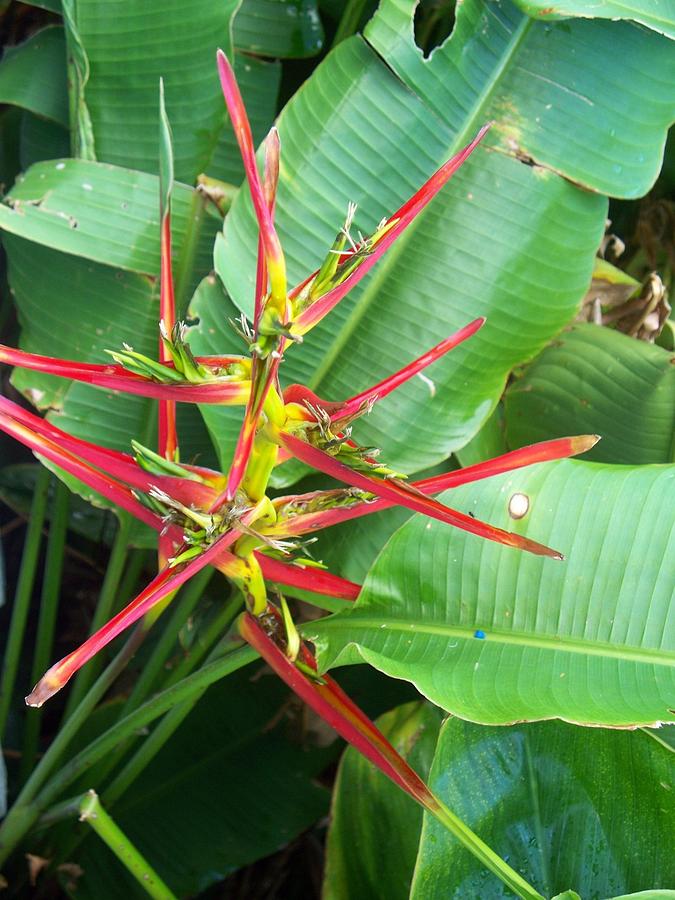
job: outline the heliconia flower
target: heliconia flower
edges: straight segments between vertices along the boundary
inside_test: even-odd
[[[288,292],[284,256],[274,222],[280,150],[276,128],[266,137],[263,179],[258,172],[250,127],[231,65],[220,50],[217,60],[221,84],[240,150],[259,228],[253,331],[241,323],[252,357],[193,357],[182,322],[177,321],[171,263],[170,209],[173,166],[171,135],[160,81],[160,322],[159,360],[151,359],[129,347],[110,352],[116,364],[100,365],[61,360],[0,346],[0,362],[80,381],[97,387],[158,399],[158,451],[131,441],[133,455],[102,447],[73,436],[8,399],[0,397],[0,429],[159,532],[159,573],[125,608],[46,673],[25,700],[38,707],[64,686],[77,670],[124,630],[140,619],[145,630],[179,587],[208,564],[219,570],[240,590],[246,610],[239,619],[240,634],[302,699],[384,773],[473,848],[486,865],[503,876],[507,867],[448,811],[373,724],[328,675],[318,673],[315,658],[301,638],[282,593],[279,609],[268,600],[268,584],[349,602],[356,600],[362,587],[303,557],[300,536],[397,505],[507,546],[560,560],[562,554],[524,536],[513,534],[441,504],[431,496],[452,487],[540,462],[572,456],[592,448],[598,436],[589,435],[545,441],[460,470],[409,483],[351,438],[351,421],[480,330],[486,319],[478,317],[397,372],[344,401],[324,401],[303,385],[279,386],[279,366],[288,341],[299,341],[359,282],[478,146],[489,126],[483,127],[470,144],[445,163],[394,215],[384,220],[371,236],[354,244],[349,231],[356,207],[350,204],[346,221],[320,268]],[[228,473],[179,463],[175,402],[245,404],[243,423]],[[349,486],[268,499],[267,492],[272,467],[290,455]],[[511,869],[509,884],[516,889],[530,887]]]

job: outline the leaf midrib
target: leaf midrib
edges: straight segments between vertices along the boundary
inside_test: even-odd
[[[320,385],[333,366],[335,362],[343,353],[351,337],[373,301],[379,292],[380,286],[391,268],[403,253],[420,221],[419,216],[397,240],[377,266],[367,282],[367,286],[347,317],[341,329],[318,367],[308,382],[308,386],[311,390],[320,394]],[[532,19],[523,15],[520,25],[515,29],[498,65],[494,69],[492,77],[488,80],[471,113],[466,117],[464,127],[451,142],[448,149],[448,158],[465,146],[483,123],[484,110],[505,70],[518,50],[533,23]],[[397,75],[401,82],[418,97],[427,109],[429,104],[415,91],[415,87]],[[389,68],[391,64],[383,59],[373,46],[361,38],[373,54]],[[429,110],[430,116],[436,118],[436,114]]]
[[[490,629],[485,640],[485,644],[492,643],[565,652],[662,666],[675,667],[675,652],[624,645],[619,646],[587,639],[550,635],[535,635],[522,632],[509,632]],[[312,633],[320,636],[322,632],[339,630],[370,629],[374,632],[398,632],[476,641],[474,634],[475,628],[462,627],[450,625],[403,620],[362,617],[348,613],[342,618],[330,617],[313,624]],[[345,644],[359,644],[358,640],[350,637]]]

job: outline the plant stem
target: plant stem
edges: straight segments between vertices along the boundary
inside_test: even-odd
[[[133,783],[161,749],[206,692],[208,685],[187,700],[173,707],[164,717],[151,734],[143,743],[104,792],[106,803],[111,806],[123,795],[128,787]],[[229,614],[230,622],[241,608],[241,599],[237,597],[230,601],[225,611]],[[209,662],[219,658],[222,652],[219,643],[208,657]],[[192,662],[192,669],[198,662],[195,658]]]
[[[150,555],[150,551],[139,549],[130,549],[127,558],[127,564],[122,577],[120,580],[118,593],[120,597],[126,599],[135,596],[138,591],[138,584],[141,573]]]
[[[105,575],[89,633],[94,634],[110,617],[114,603],[119,591],[119,586],[126,567],[128,552],[128,545],[132,524],[132,517],[127,512],[120,512],[120,524],[113,543]],[[99,673],[102,665],[102,658],[100,655],[78,672],[69,696],[62,721],[67,721],[82,701],[90,686]]]
[[[139,708],[117,723],[73,758],[57,773],[37,799],[43,807],[54,800],[62,790],[116,746],[118,742],[146,726],[174,706],[196,695],[211,684],[256,659],[258,655],[252,648],[246,646],[236,648],[217,660],[205,666],[197,672],[150,699]]]
[[[80,711],[85,702],[89,705],[89,699],[111,667],[118,662],[120,656],[111,664],[61,731],[27,784],[0,828],[0,865],[39,817],[43,809],[53,802],[66,787],[129,736],[150,723],[174,706],[198,694],[211,684],[256,659],[259,655],[252,648],[246,646],[237,648],[165,691],[157,695],[112,727],[69,761],[51,780],[40,794],[35,796],[45,778],[44,765],[50,771],[55,760],[48,756],[58,741],[58,757],[73,734],[63,738],[64,731],[69,728],[74,734],[73,720],[84,718]]]
[[[440,801],[435,799],[434,805],[425,804],[430,813],[449,831],[489,870],[494,874],[511,890],[518,896],[527,900],[544,900],[541,894],[526,881],[472,831],[465,823]]]
[[[30,776],[0,827],[0,864],[4,860],[32,824],[39,812],[33,803],[34,798],[43,786],[67,749],[75,735],[135,652],[144,636],[144,632],[137,628],[114,660],[107,667],[70,717],[61,727],[54,740]]]
[[[200,637],[198,642],[173,671],[166,680],[164,685],[165,689],[187,677],[203,660],[217,639],[221,637],[240,611],[242,604],[242,598],[237,590],[232,597],[214,618]]]
[[[31,681],[31,685],[35,683],[47,668],[51,657],[59,602],[64,555],[67,533],[70,491],[61,481],[57,479],[52,504],[52,514],[46,554],[42,590],[40,614],[38,623]],[[41,709],[28,714],[26,720],[20,774],[20,783],[24,783],[32,770],[37,752],[40,732]]]
[[[216,617],[207,630],[199,646],[195,646],[178,667],[172,671],[162,686],[165,689],[188,675],[199,665],[215,638],[214,635],[221,635],[227,626],[237,614],[241,604],[240,600],[233,608],[229,603],[220,615]],[[129,744],[134,742],[134,735],[126,741],[119,744],[101,763],[89,776],[90,782],[101,785],[109,774],[116,766],[129,749]],[[139,697],[135,703],[131,703],[133,694],[124,706],[119,719],[123,718],[139,705],[143,697]],[[189,709],[200,697],[196,697],[188,703]],[[209,578],[213,570],[208,570]],[[106,795],[106,803],[109,801]]]
[[[345,39],[356,33],[358,27],[366,5],[366,0],[348,0],[333,40],[332,48],[334,48]]]
[[[80,820],[87,823],[107,845],[149,895],[156,900],[176,900],[175,895],[164,883],[137,849],[120,829],[102,806],[98,796],[94,790],[89,790],[81,799],[79,804]]]
[[[12,701],[27,619],[35,578],[42,531],[45,518],[48,490],[51,477],[50,471],[41,466],[36,484],[24,546],[5,654],[2,676],[2,692],[0,696],[0,737],[4,737],[5,728]]]
[[[143,668],[135,684],[133,689],[122,710],[121,717],[125,716],[139,705],[147,696],[166,661],[174,645],[178,635],[206,588],[213,574],[213,569],[208,568],[200,572],[184,586],[179,595],[178,601],[156,644],[150,657]]]

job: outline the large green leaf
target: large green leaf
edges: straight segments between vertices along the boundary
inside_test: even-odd
[[[75,10],[75,25],[89,65],[89,76],[84,89],[84,98],[92,123],[96,156],[99,160],[151,172],[157,169],[158,111],[158,80],[164,77],[167,112],[173,128],[176,179],[190,182],[206,168],[225,120],[224,106],[215,65],[215,54],[219,45],[231,54],[231,21],[238,0],[194,0],[187,9],[181,0],[78,0]]]
[[[16,47],[7,48],[0,64],[0,102],[15,105],[52,120],[64,126],[68,126],[68,107],[65,65],[66,52],[63,30],[60,26],[50,26],[34,34],[24,43]]]
[[[588,458],[604,462],[632,464],[664,463],[674,461],[675,407],[675,359],[672,353],[609,329],[581,323],[563,333],[510,385],[505,398],[506,439],[510,447],[516,447],[562,434],[599,433],[603,439],[588,453]]]
[[[290,57],[309,57],[318,54],[323,47],[324,35],[316,0],[243,0],[234,18],[234,40],[236,47],[258,55],[281,58]]]
[[[551,545],[566,555],[564,562],[537,557],[486,541],[417,515],[397,531],[378,558],[353,609],[306,626],[306,635],[317,644],[322,668],[363,660],[392,676],[412,681],[425,696],[461,717],[490,724],[556,717],[576,722],[625,726],[675,720],[672,700],[675,677],[673,610],[675,531],[675,466],[628,467],[566,461],[523,470],[445,493],[441,499],[457,509]],[[529,497],[529,513],[517,522],[509,517],[508,506],[514,492]]]
[[[489,414],[513,365],[530,357],[571,317],[590,277],[593,252],[602,230],[606,200],[578,189],[548,170],[530,167],[503,153],[480,149],[375,270],[362,290],[358,290],[307,337],[301,349],[290,350],[281,374],[285,381],[302,381],[331,400],[347,396],[380,379],[480,313],[488,316],[488,325],[468,343],[429,370],[435,393],[419,378],[383,402],[356,430],[359,441],[384,448],[386,459],[407,472],[433,465],[466,442]],[[361,39],[355,38],[338,46],[284,110],[279,121],[283,151],[277,216],[293,282],[315,268],[342,219],[349,199],[360,203],[356,226],[366,231],[399,205],[493,111],[473,106],[467,113],[461,134],[405,86]],[[247,195],[241,191],[227,219],[224,238],[216,244],[216,265],[235,304],[251,314],[256,236]],[[457,76],[448,68],[447,79],[453,85]],[[340,97],[339,105],[325,100]]]
[[[356,751],[348,749],[343,756],[334,788],[331,822],[326,849],[323,900],[353,900],[366,897],[372,900],[408,900],[423,819],[423,810]],[[407,703],[378,718],[378,726],[397,750],[402,754],[423,779],[427,779],[433,758],[442,718],[439,710],[429,704]]]
[[[539,17],[548,21],[566,17],[603,18],[616,20],[621,19],[633,20],[667,36],[675,39],[675,2],[671,0],[659,0],[655,3],[651,0],[633,0],[629,2],[613,0],[563,0],[553,3],[548,0],[514,0],[521,8],[530,15]]]
[[[622,733],[611,730],[584,730],[559,722],[520,725],[507,729],[475,725],[451,718],[436,732],[422,735],[425,742],[437,737],[429,785],[461,818],[547,898],[570,887],[583,898],[600,898],[669,885],[673,853],[672,754],[645,732]],[[434,898],[495,900],[513,896],[430,816],[421,817],[410,800],[399,798],[384,777],[350,749],[342,762],[334,800],[334,817],[329,834],[325,894],[331,900],[343,900],[360,895],[351,888],[357,877],[370,886],[367,896],[373,900],[395,897],[425,900]],[[408,748],[398,723],[405,715],[413,721],[415,707],[407,704],[378,722],[403,751],[418,752],[414,734],[408,736]],[[419,722],[436,712],[423,707],[415,713]],[[406,853],[390,841],[393,834],[406,841]],[[398,888],[389,890],[387,874],[397,873]],[[377,877],[367,880],[373,858],[378,861]],[[358,834],[359,840],[348,842],[349,833]]]
[[[313,56],[320,51],[323,45],[324,35],[316,0],[242,0],[233,23],[235,47],[247,52],[276,58]],[[30,0],[30,5],[38,6],[58,13],[62,12],[61,0]]]
[[[535,22],[507,3],[462,3],[452,37],[426,61],[412,41],[412,2],[385,0],[366,33],[369,44],[356,37],[338,46],[279,117],[283,158],[277,216],[293,282],[315,268],[350,199],[361,204],[356,224],[365,232],[392,210],[487,119],[495,120],[490,146],[479,150],[351,299],[347,300],[288,357],[282,373],[287,380],[301,380],[331,399],[362,389],[476,314],[486,314],[489,322],[479,335],[431,369],[435,397],[419,379],[382,403],[356,433],[363,443],[380,446],[396,466],[408,471],[429,465],[466,443],[491,411],[513,365],[533,356],[559,324],[572,317],[586,279],[605,204],[601,197],[578,191],[551,170],[594,189],[632,196],[645,191],[656,177],[673,102],[661,73],[675,64],[667,40],[628,23],[576,22],[550,26]],[[215,251],[216,266],[237,306],[250,313],[254,280],[255,229],[249,199],[243,191],[235,202]],[[629,81],[632,94],[624,105],[614,101]],[[600,70],[595,65],[598,44],[608,48]],[[422,418],[418,409],[426,400],[428,413]],[[523,164],[532,156],[539,165]]]
[[[85,160],[66,159],[36,163],[19,180],[0,207],[0,229],[50,248],[129,271],[155,276],[159,274],[159,185],[157,176]],[[172,229],[174,241],[174,260],[178,256],[189,221],[195,191],[185,185],[175,184],[172,201]],[[199,272],[209,271],[213,232],[218,220],[209,215],[198,248],[195,266]],[[156,134],[156,159],[159,153]]]
[[[643,194],[651,187],[660,169],[668,127],[675,116],[675,103],[671,87],[675,74],[675,56],[670,41],[629,22],[585,21],[542,23],[529,18],[508,0],[493,2],[474,0],[461,4],[451,38],[426,61],[412,42],[410,18],[415,0],[386,0],[366,31],[366,37],[400,77],[458,132],[466,132],[468,119],[479,113],[486,119],[493,119],[496,144],[499,150],[553,169],[591,189],[629,199]]]
[[[547,897],[572,886],[583,897],[601,897],[671,884],[675,809],[669,797],[672,789],[672,754],[642,731],[624,734],[608,730],[581,730],[561,722],[524,725],[508,729],[483,727],[453,719],[442,726],[429,781],[445,802]],[[410,900],[427,900],[433,896],[499,898],[510,895],[426,816]],[[630,815],[617,814],[618,810],[630,811]]]
[[[69,154],[70,150],[70,140],[69,131],[64,127],[53,121],[24,110],[21,115],[20,140],[20,169],[25,170],[37,162],[47,159],[57,160]],[[10,180],[7,186],[12,185]]]

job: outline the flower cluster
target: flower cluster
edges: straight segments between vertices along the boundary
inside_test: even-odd
[[[90,364],[54,359],[0,346],[0,361],[159,401],[159,446],[156,452],[131,440],[129,453],[118,452],[75,438],[9,400],[0,397],[0,427],[47,460],[76,477],[159,533],[159,572],[127,607],[45,674],[26,700],[38,707],[62,687],[81,666],[122,631],[146,616],[204,566],[213,565],[241,591],[246,610],[240,620],[240,633],[302,697],[401,786],[431,809],[436,801],[375,728],[327,676],[318,677],[312,651],[302,643],[281,591],[270,600],[268,583],[355,601],[360,586],[333,574],[303,555],[303,538],[321,529],[398,504],[483,538],[544,556],[561,558],[559,553],[523,536],[512,534],[441,504],[432,496],[449,488],[537,462],[562,458],[585,451],[597,440],[594,436],[563,438],[520,449],[484,463],[412,483],[380,461],[374,449],[360,446],[352,436],[352,424],[378,401],[476,333],[485,321],[477,318],[381,383],[341,402],[323,400],[301,385],[281,386],[278,368],[288,346],[301,340],[361,280],[482,141],[488,126],[466,147],[446,162],[403,206],[366,237],[352,238],[353,205],[319,268],[294,288],[288,288],[284,256],[274,223],[280,147],[275,128],[264,143],[264,172],[258,172],[250,127],[232,69],[224,53],[217,60],[224,95],[242,155],[259,230],[257,278],[253,322],[242,321],[242,333],[249,347],[247,356],[194,357],[182,323],[176,321],[171,270],[170,194],[173,177],[169,126],[161,103],[160,136],[161,244],[159,360],[153,360],[128,348],[112,352],[112,363]],[[246,408],[229,472],[223,473],[179,462],[175,402],[239,404]],[[291,456],[342,483],[344,487],[270,499],[267,488],[273,468]]]

